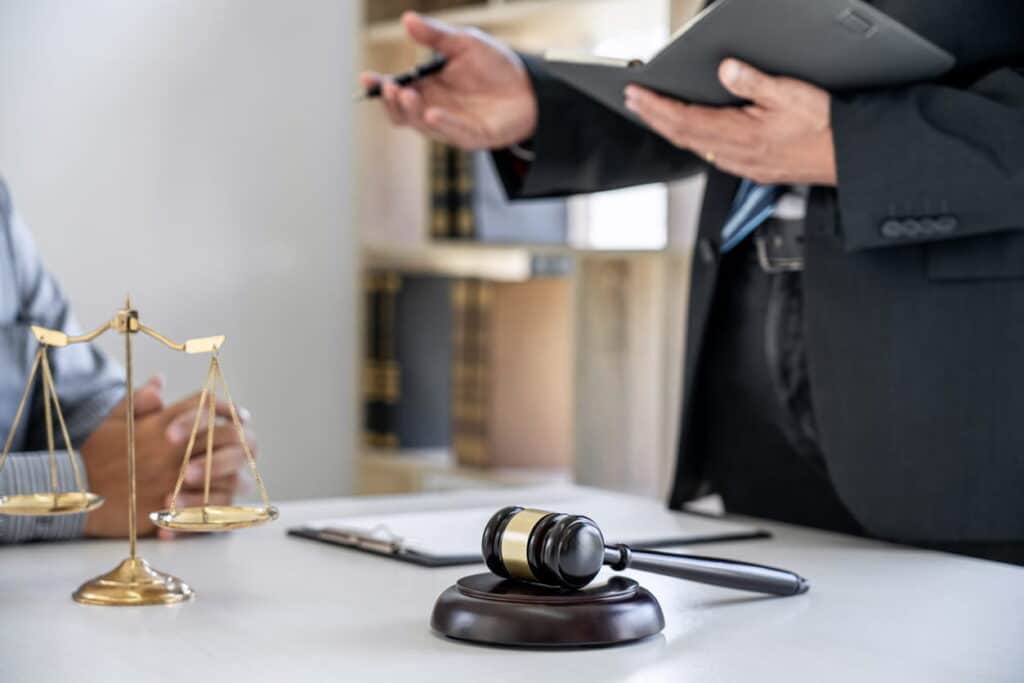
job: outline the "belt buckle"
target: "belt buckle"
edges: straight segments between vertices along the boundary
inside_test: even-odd
[[[802,230],[788,230],[782,223],[767,223],[754,233],[754,238],[758,262],[764,273],[771,274],[802,271],[804,267],[803,249],[801,244],[797,241],[798,236],[802,234]]]

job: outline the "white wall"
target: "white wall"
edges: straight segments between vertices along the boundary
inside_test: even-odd
[[[261,465],[271,496],[278,499],[339,494],[351,490],[356,438],[356,280],[350,157],[358,2],[337,0],[0,0],[0,172],[11,184],[17,205],[36,235],[50,269],[58,275],[87,328],[108,319],[129,289],[145,323],[176,339],[222,333],[229,338],[221,358],[235,398],[253,412],[261,450]],[[166,370],[172,398],[198,390],[206,359],[178,355],[141,336],[136,343],[139,381],[157,370]],[[121,357],[121,340],[115,336],[102,344]]]

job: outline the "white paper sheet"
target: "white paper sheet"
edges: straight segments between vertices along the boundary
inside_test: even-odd
[[[742,535],[756,533],[756,528],[707,517],[670,511],[659,502],[637,497],[611,493],[591,493],[559,500],[511,501],[515,504],[551,511],[585,515],[592,518],[602,530],[608,543],[627,543],[635,547],[643,547],[647,541],[662,541],[669,538],[695,540],[730,534]],[[481,534],[488,520],[501,505],[448,510],[348,517],[310,522],[303,526],[314,530],[333,529],[383,541],[394,541],[406,549],[422,554],[437,556],[472,555],[480,552]],[[643,519],[642,523],[632,523],[636,519]]]

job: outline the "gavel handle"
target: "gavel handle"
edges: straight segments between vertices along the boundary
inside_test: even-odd
[[[669,553],[647,550],[634,550],[624,545],[605,547],[605,562],[617,571],[630,568],[722,587],[781,596],[790,596],[806,592],[810,586],[807,580],[797,574],[783,569],[726,559]]]

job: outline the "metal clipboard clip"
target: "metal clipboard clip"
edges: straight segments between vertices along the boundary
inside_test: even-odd
[[[386,525],[381,524],[376,526],[368,532],[339,528],[325,528],[320,530],[320,536],[347,545],[361,549],[384,554],[395,555],[402,554],[405,550],[404,539],[391,531]]]

